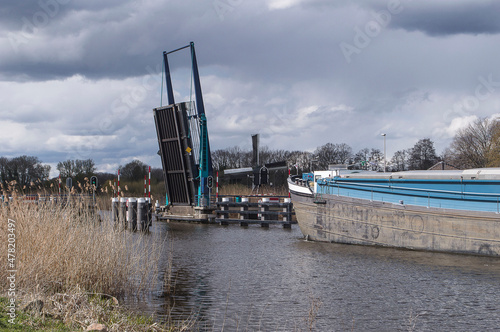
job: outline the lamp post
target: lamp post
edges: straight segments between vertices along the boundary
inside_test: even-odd
[[[380,135],[384,137],[384,174],[386,171],[386,135],[387,134],[383,133]]]

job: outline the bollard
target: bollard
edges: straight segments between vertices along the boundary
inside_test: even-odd
[[[247,204],[242,204],[240,207],[240,211],[244,212],[245,213],[240,213],[240,220],[242,220],[249,219],[250,217],[247,213],[249,205]],[[241,199],[241,203],[248,203],[248,197],[242,197]],[[248,226],[248,223],[243,221],[241,221],[240,224],[240,226]]]
[[[148,226],[147,215],[147,206],[148,204],[144,198],[139,198],[137,201],[137,224],[139,228],[140,231],[146,231]]]
[[[119,220],[119,198],[116,197],[111,199],[112,201],[111,208],[112,206],[112,220],[113,224],[117,224]]]
[[[283,213],[284,211],[283,217],[283,221],[286,221],[290,223],[287,223],[283,224],[283,227],[286,228],[291,228],[292,214],[292,207],[291,198],[285,198],[284,201],[284,203],[288,204],[283,208]]]
[[[231,200],[230,201],[230,197],[223,197],[221,203],[218,204],[220,208],[219,217],[221,219],[228,219],[229,217],[229,213],[223,211],[228,211],[229,209],[229,204],[228,204]],[[224,221],[221,221],[220,224],[223,225],[228,225],[228,223]]]
[[[127,223],[126,219],[127,209],[126,202],[127,204],[127,198],[122,198],[124,197],[120,198],[119,205],[118,216],[119,224],[123,226],[125,230],[127,227]]]
[[[127,213],[129,225],[131,230],[134,231],[138,230],[137,229],[137,199],[132,197],[128,199],[128,209]]]
[[[147,222],[148,226],[152,226],[152,205],[151,198],[149,197],[146,198],[147,214]]]

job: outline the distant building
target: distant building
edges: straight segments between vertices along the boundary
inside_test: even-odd
[[[454,166],[443,161],[440,161],[428,169],[429,170],[460,170],[460,169]]]

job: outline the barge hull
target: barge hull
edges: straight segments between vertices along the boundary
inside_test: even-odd
[[[302,192],[293,190],[293,183],[290,190],[299,227],[306,238],[314,241],[392,247],[417,250],[493,256],[500,256],[500,215],[493,212],[468,211],[397,204],[356,198],[326,194],[321,195],[321,199],[315,198],[313,194],[306,194]]]

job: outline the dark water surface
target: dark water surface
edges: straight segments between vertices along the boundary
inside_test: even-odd
[[[292,230],[285,230],[278,226],[265,229],[255,226],[250,227],[154,223],[151,233],[160,235],[171,254],[165,254],[161,269],[164,270],[171,264],[176,286],[172,296],[159,292],[147,298],[126,300],[129,306],[165,318],[184,319],[195,317],[201,324],[200,330],[217,331],[308,331],[308,319],[311,306],[320,305],[314,321],[316,331],[500,331],[500,259],[470,256],[442,254],[348,245],[315,243],[304,241],[298,227],[294,225]],[[164,279],[163,272],[158,278]]]

